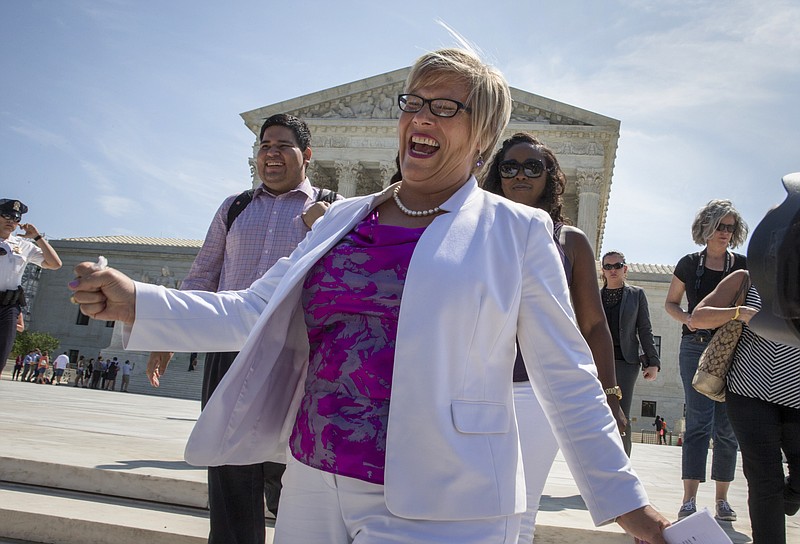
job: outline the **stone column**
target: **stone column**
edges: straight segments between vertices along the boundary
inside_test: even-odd
[[[335,161],[334,165],[338,181],[338,193],[345,197],[351,197],[356,195],[358,183],[358,179],[361,174],[362,168],[361,164],[357,161]]]
[[[394,162],[384,161],[380,161],[380,171],[382,186],[384,189],[390,185],[390,180],[397,170],[396,164]]]
[[[250,168],[251,176],[251,187],[254,188],[258,187],[262,183],[258,175],[256,164],[256,156],[258,152],[260,145],[260,141],[256,140],[253,145],[253,152],[252,156],[248,159],[248,163]]]
[[[328,188],[327,181],[328,183],[328,177],[323,168],[318,162],[311,161],[306,169],[306,175],[313,186],[323,188]]]
[[[603,178],[603,174],[602,170],[596,169],[586,169],[578,168],[577,175],[578,213],[577,226],[586,234],[596,258],[597,256],[598,223],[599,213],[600,191],[602,186]]]

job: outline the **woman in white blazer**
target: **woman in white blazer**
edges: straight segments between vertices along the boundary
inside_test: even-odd
[[[664,543],[660,531],[669,523],[649,505],[645,492],[626,458],[587,347],[575,325],[565,279],[547,214],[481,191],[473,175],[493,149],[511,114],[510,92],[503,76],[466,50],[446,49],[423,55],[413,67],[398,103],[402,180],[378,194],[336,202],[289,258],[283,259],[246,291],[221,293],[181,292],[133,282],[114,270],[93,271],[87,262],[75,268],[74,299],[88,316],[126,321],[125,348],[157,350],[241,351],[202,413],[186,447],[186,461],[196,465],[243,464],[288,460],[274,542],[416,542],[515,543],[525,505],[525,489],[511,385],[514,340],[518,331],[527,369],[595,523],[617,521],[633,535],[653,543]]]

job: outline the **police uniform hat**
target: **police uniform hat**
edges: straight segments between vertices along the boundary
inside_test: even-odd
[[[11,215],[18,223],[21,219],[22,214],[27,213],[28,207],[19,200],[7,199],[0,199],[0,214],[7,215]]]
[[[762,300],[762,309],[749,321],[749,326],[762,337],[791,346],[800,347],[800,173],[792,173],[781,178],[788,195],[783,203],[769,211],[753,232],[748,248],[747,263],[751,278]]]

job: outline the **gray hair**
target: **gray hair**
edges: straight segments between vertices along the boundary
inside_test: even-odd
[[[729,244],[730,248],[735,248],[743,244],[747,237],[749,229],[747,224],[743,219],[730,200],[715,199],[710,201],[698,211],[692,224],[692,237],[694,242],[698,245],[706,245],[709,239],[711,239],[716,231],[721,219],[729,215],[733,216],[735,220],[735,229],[731,237]]]

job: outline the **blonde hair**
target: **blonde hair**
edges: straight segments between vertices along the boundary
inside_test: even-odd
[[[445,48],[422,55],[412,67],[406,82],[404,92],[412,93],[420,87],[452,84],[456,81],[465,84],[470,90],[465,104],[470,110],[470,136],[478,142],[479,156],[485,162],[497,143],[510,118],[512,103],[509,87],[503,75],[495,68],[484,63],[475,52],[460,48]]]
[[[692,224],[692,237],[694,242],[698,245],[706,245],[708,241],[713,237],[720,222],[726,216],[731,215],[735,220],[735,229],[731,237],[729,244],[729,248],[735,248],[743,244],[747,237],[749,227],[735,208],[730,200],[715,199],[710,201],[698,211]]]

